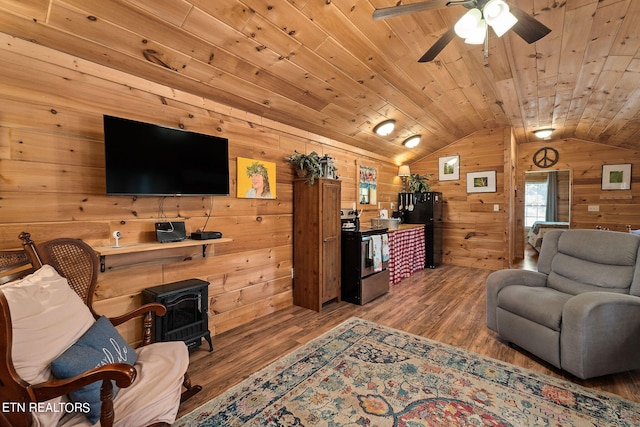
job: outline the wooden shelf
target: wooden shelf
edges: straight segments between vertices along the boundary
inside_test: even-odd
[[[97,246],[93,248],[100,258],[100,272],[106,271],[105,256],[120,255],[172,249],[185,247],[202,246],[202,251],[203,259],[206,255],[206,249],[208,245],[220,243],[231,242],[231,238],[217,238],[219,239],[195,240],[189,239],[177,242],[164,243],[152,242],[148,242],[128,244],[121,245],[117,247],[113,246]]]

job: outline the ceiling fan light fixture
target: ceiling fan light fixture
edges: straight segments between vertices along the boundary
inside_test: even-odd
[[[471,31],[465,39],[465,43],[479,45],[484,43],[485,38],[487,31],[487,24],[485,20],[481,19],[478,24],[476,28]]]
[[[509,10],[509,6],[502,0],[491,0],[484,6],[482,14],[488,25],[492,27],[497,36],[500,37],[504,34],[516,24],[518,20]]]
[[[383,121],[374,127],[374,132],[379,135],[382,136],[387,136],[391,134],[395,126],[396,121],[392,119],[391,119]]]
[[[462,38],[465,39],[471,35],[477,28],[482,20],[482,13],[479,9],[475,8],[470,10],[457,21],[454,27],[454,30],[457,35]]]
[[[420,143],[421,135],[415,135],[406,139],[403,143],[404,146],[408,148],[414,148]]]
[[[541,139],[549,138],[555,129],[551,128],[545,128],[543,129],[539,129],[533,132],[535,136]]]

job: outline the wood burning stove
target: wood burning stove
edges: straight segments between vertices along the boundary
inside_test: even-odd
[[[142,293],[144,303],[157,302],[163,304],[167,309],[167,313],[163,316],[156,316],[153,325],[153,338],[155,342],[162,341],[185,341],[190,351],[200,346],[204,337],[209,345],[209,351],[213,350],[211,336],[208,327],[208,282],[198,279],[189,279],[144,289]]]

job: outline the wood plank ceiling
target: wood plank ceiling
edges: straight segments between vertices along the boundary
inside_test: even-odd
[[[430,64],[416,61],[467,10],[459,5],[373,22],[373,9],[403,3],[389,0],[0,0],[0,31],[163,84],[384,155],[398,163],[420,158],[480,129],[512,125],[518,144],[536,140],[531,131],[543,127],[555,127],[553,138],[575,138],[640,150],[640,0],[507,0],[553,30],[550,34],[530,46],[511,31],[499,38],[490,31],[488,59],[484,59],[483,46],[466,45],[457,37]],[[373,126],[387,118],[397,119],[396,131],[384,138],[373,134]],[[414,149],[405,148],[401,141],[414,134],[422,134],[422,143]]]

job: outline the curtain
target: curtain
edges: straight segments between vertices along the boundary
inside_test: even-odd
[[[547,178],[547,192],[546,215],[546,221],[557,221],[558,211],[558,185],[557,172],[553,171],[548,173]]]

